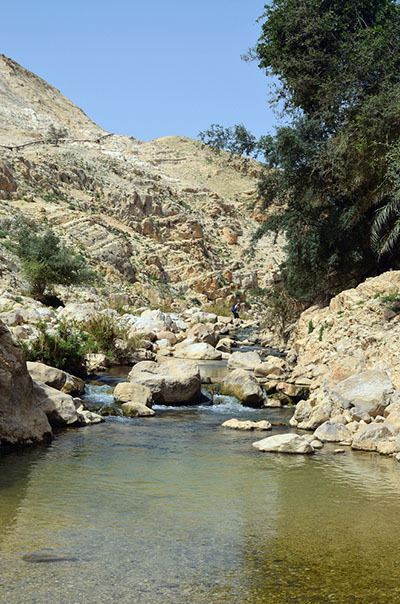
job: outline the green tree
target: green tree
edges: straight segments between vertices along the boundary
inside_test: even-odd
[[[281,210],[264,223],[258,234],[271,229],[286,233],[288,257],[282,269],[287,292],[299,299],[310,300],[322,295],[327,297],[368,275],[398,264],[400,255],[396,245],[400,232],[399,212],[400,208],[400,154],[398,148],[400,134],[400,8],[395,0],[273,0],[261,17],[262,33],[253,52],[261,68],[278,80],[276,100],[282,100],[291,123],[278,129],[276,135],[264,137],[262,144],[267,165],[276,169],[268,172],[260,187],[265,207],[276,202]]]
[[[239,124],[232,127],[227,127],[217,124],[212,124],[207,130],[199,132],[198,136],[200,140],[217,151],[224,150],[228,151],[232,154],[236,154],[256,157],[259,153],[258,141],[254,135],[246,129],[243,124]]]
[[[48,230],[42,234],[37,234],[27,226],[21,226],[17,232],[17,242],[16,253],[22,261],[25,273],[30,284],[31,294],[39,300],[43,300],[50,287],[55,284],[70,285],[93,281],[95,273],[87,267],[85,259],[69,250],[52,231]]]

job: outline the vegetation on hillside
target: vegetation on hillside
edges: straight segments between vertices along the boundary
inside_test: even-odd
[[[51,287],[56,284],[65,285],[70,285],[93,281],[95,273],[87,267],[85,258],[70,251],[50,229],[43,233],[36,233],[25,224],[18,229],[16,237],[16,252],[23,264],[25,274],[30,284],[30,294],[38,300],[44,301]]]
[[[259,227],[258,236],[269,230],[284,232],[287,238],[287,259],[281,268],[286,293],[298,300],[309,301],[328,297],[368,276],[399,265],[400,205],[400,5],[394,0],[301,0],[273,0],[260,18],[262,33],[251,55],[258,60],[259,67],[278,81],[275,99],[282,102],[289,123],[277,129],[275,136],[263,136],[261,144],[267,166],[277,169],[266,172],[259,186],[265,210],[274,202],[280,210]]]

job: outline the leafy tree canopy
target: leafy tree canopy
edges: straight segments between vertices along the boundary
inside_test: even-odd
[[[75,254],[62,244],[58,237],[50,229],[39,235],[26,225],[22,225],[17,232],[17,245],[16,252],[22,261],[26,275],[30,283],[32,295],[38,299],[43,299],[47,289],[55,284],[66,285],[77,284],[93,280],[94,274],[86,265],[86,261],[82,256]]]
[[[268,229],[285,231],[288,243],[288,258],[283,268],[286,290],[299,299],[313,299],[321,294],[329,296],[363,277],[398,263],[400,254],[397,244],[400,233],[400,13],[398,2],[391,0],[273,0],[261,17],[262,33],[253,52],[261,68],[278,79],[277,99],[283,99],[291,124],[278,129],[275,137],[264,137],[263,148],[267,164],[279,169],[269,172],[260,187],[265,207],[277,200],[281,201],[282,211],[265,222],[260,233]]]

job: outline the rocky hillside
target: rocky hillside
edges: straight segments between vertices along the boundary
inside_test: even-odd
[[[57,292],[68,299],[104,300],[118,304],[152,303],[211,304],[228,304],[236,295],[256,301],[258,291],[273,279],[282,256],[282,240],[276,243],[266,236],[255,246],[250,240],[257,223],[257,180],[261,167],[257,162],[222,152],[218,154],[200,142],[182,137],[167,137],[146,143],[130,137],[108,134],[96,125],[79,109],[48,84],[13,61],[0,54],[0,289],[22,292],[27,288],[16,257],[12,253],[12,236],[16,222],[25,219],[34,227],[50,227],[68,244],[84,255],[101,277],[101,286]],[[54,131],[63,135],[61,140],[54,139]]]

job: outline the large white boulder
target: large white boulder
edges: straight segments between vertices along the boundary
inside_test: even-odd
[[[374,417],[382,414],[385,408],[392,402],[392,398],[394,391],[392,382],[386,373],[376,370],[369,370],[356,375],[351,376],[338,384],[332,393],[340,403],[341,402],[344,408],[356,407]]]
[[[374,451],[378,451],[378,445],[391,439],[393,435],[390,429],[386,426],[382,424],[371,423],[369,424],[362,424],[354,435],[351,448],[361,450]]]
[[[136,364],[132,369],[128,376],[130,382],[141,384],[148,387],[152,394],[152,403],[165,404],[178,405],[190,402],[196,400],[200,394],[201,386],[201,379],[198,364],[191,360],[173,359],[167,359],[161,363],[150,361],[143,361]]]
[[[314,453],[314,449],[309,441],[305,437],[291,433],[286,433],[268,437],[259,441],[254,442],[253,446],[261,451],[268,452],[274,452],[296,454],[309,454]]]

